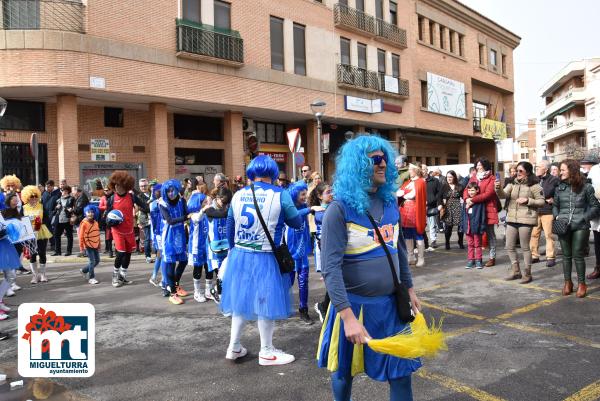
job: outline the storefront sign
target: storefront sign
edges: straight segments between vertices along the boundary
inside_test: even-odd
[[[385,75],[384,80],[384,87],[386,92],[394,93],[398,94],[399,92],[399,85],[398,78],[391,76]]]
[[[499,140],[499,139],[503,140],[507,138],[507,134],[506,123],[485,118],[481,118],[481,126],[480,130],[483,138]]]
[[[383,106],[383,110],[395,113],[402,113],[402,106],[392,104],[388,103],[384,103]]]
[[[431,73],[427,71],[428,111],[447,115],[455,117],[466,118],[465,93],[464,83]]]
[[[287,158],[285,157],[288,155],[284,152],[262,152],[262,151],[258,153],[261,155],[266,155],[272,158],[275,162],[280,163],[286,163]]]
[[[376,99],[372,100],[350,96],[345,96],[345,110],[366,113],[371,114],[378,113],[382,112],[383,108],[383,103],[381,99]]]
[[[329,153],[330,138],[330,134],[328,133],[326,133],[322,135],[322,153]]]
[[[110,148],[108,139],[91,139],[91,161],[110,161],[111,159]]]

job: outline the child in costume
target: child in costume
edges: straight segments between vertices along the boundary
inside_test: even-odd
[[[207,301],[207,296],[210,297],[210,288],[214,275],[213,271],[209,269],[207,262],[207,243],[208,227],[207,220],[204,214],[203,204],[206,199],[206,195],[199,192],[193,192],[187,202],[187,206],[190,219],[188,250],[188,264],[193,265],[194,299],[201,304]],[[206,288],[202,283],[202,271],[205,271]]]
[[[0,213],[9,224],[11,219],[20,219],[23,217],[22,208],[19,208],[20,200],[16,192],[6,193],[5,204],[6,207]],[[21,287],[16,284],[16,271],[12,269],[6,270],[6,280],[10,283],[10,287],[7,292],[7,296],[13,296],[15,291],[21,290]],[[22,243],[14,243],[12,245],[16,251],[20,260],[24,250],[24,247]],[[22,265],[20,264],[17,270],[21,269]]]
[[[43,206],[41,202],[41,191],[35,186],[32,185],[24,187],[21,194],[23,203],[23,214],[30,218],[36,237],[37,252],[30,255],[30,269],[32,273],[31,283],[34,284],[38,282],[47,282],[46,271],[46,252],[48,241],[52,236],[49,230],[43,222],[45,219]],[[37,259],[39,255],[39,270]]]
[[[129,266],[131,258],[131,253],[135,251],[136,247],[134,228],[135,219],[134,214],[134,206],[137,205],[141,211],[149,212],[148,204],[132,192],[136,180],[125,171],[115,171],[110,175],[108,187],[113,191],[113,195],[108,199],[106,207],[107,216],[112,210],[116,210],[120,211],[123,217],[122,221],[114,221],[107,218],[107,224],[111,226],[111,231],[115,247],[117,254],[115,259],[112,282],[112,286],[116,288],[132,283],[127,278],[127,270]]]
[[[4,274],[4,280],[0,282],[0,320],[4,320],[8,318],[8,312],[12,309],[5,305],[3,301],[4,297],[11,289],[11,282],[9,279],[15,271],[20,265],[20,258],[14,246],[9,239],[9,221],[6,221],[0,213],[0,269]]]
[[[298,277],[299,299],[299,315],[301,320],[308,324],[312,324],[313,320],[308,313],[308,292],[309,270],[308,254],[310,253],[310,236],[307,216],[311,211],[306,204],[306,200],[308,187],[305,181],[301,180],[289,186],[288,190],[302,220],[302,226],[298,229],[294,229],[290,227],[286,227],[286,235],[288,247],[295,264],[295,271],[290,274],[292,288],[293,286],[296,273]]]
[[[229,245],[227,239],[227,218],[229,207],[232,197],[232,193],[227,187],[220,187],[214,194],[213,206],[205,207],[204,212],[206,216],[208,231],[207,245],[208,271],[218,275],[218,270],[228,253]],[[214,277],[207,284],[208,287],[205,296],[207,299],[211,299],[218,303],[220,302],[220,284],[218,278]]]
[[[181,189],[181,185],[178,180],[172,179],[163,183],[161,190],[161,198],[158,203],[162,219],[162,233],[163,249],[162,253],[163,265],[163,277],[166,277],[167,286],[164,291],[164,295],[169,296],[169,301],[176,305],[181,305],[184,301],[180,298],[189,295],[179,284],[181,278],[187,264],[186,241],[185,222],[188,214],[185,199],[180,195]]]
[[[465,202],[462,206],[462,228],[467,237],[468,251],[468,261],[466,267],[468,269],[475,267],[478,269],[483,269],[482,258],[482,237],[485,232],[487,224],[487,219],[485,207],[485,203],[473,203],[469,209]],[[466,189],[468,198],[474,198],[479,192],[479,185],[475,182],[470,182]]]
[[[152,199],[150,205],[150,221],[153,244],[156,253],[156,257],[153,271],[149,282],[157,288],[160,284],[157,278],[158,273],[161,269],[162,259],[162,242],[161,238],[162,232],[162,218],[158,204],[161,197],[161,192],[162,184],[157,183],[152,186]],[[164,276],[161,280],[165,281]]]
[[[15,175],[5,175],[0,181],[0,187],[5,193],[9,193],[13,192],[18,195],[18,208],[21,213],[22,210],[22,201],[20,196],[20,192],[22,187],[22,184],[19,178]]]
[[[84,209],[85,218],[81,221],[79,229],[79,236],[80,248],[85,250],[89,261],[88,265],[84,268],[80,270],[84,278],[88,280],[88,283],[94,285],[99,283],[95,278],[94,268],[100,263],[100,258],[99,254],[100,246],[100,233],[98,220],[99,216],[99,209],[93,205],[87,205]]]

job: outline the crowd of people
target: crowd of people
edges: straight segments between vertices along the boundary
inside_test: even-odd
[[[8,318],[9,307],[2,302],[20,289],[15,280],[17,272],[32,275],[31,284],[48,282],[46,252],[62,255],[61,236],[67,236],[66,256],[72,254],[76,234],[80,256],[88,257],[88,264],[79,270],[90,286],[99,284],[94,271],[100,262],[101,240],[104,231],[104,252],[114,260],[111,285],[116,288],[130,284],[128,273],[132,252],[143,252],[147,263],[154,264],[149,280],[173,305],[181,305],[190,294],[181,284],[187,265],[192,265],[193,299],[199,303],[214,301],[231,321],[230,341],[225,357],[233,361],[248,354],[240,341],[246,321],[257,320],[261,346],[258,359],[261,366],[291,363],[295,356],[273,347],[274,321],[290,317],[294,312],[291,288],[298,282],[298,314],[303,323],[314,323],[308,308],[309,259],[313,254],[315,270],[321,275],[327,289],[324,300],[314,305],[322,325],[318,349],[318,364],[332,373],[332,389],[336,400],[350,400],[353,376],[362,371],[375,380],[389,381],[391,399],[412,399],[411,374],[420,367],[420,360],[408,360],[379,354],[363,346],[369,338],[383,338],[403,330],[408,322],[400,320],[395,299],[394,275],[407,289],[415,314],[421,306],[412,284],[411,269],[426,267],[426,252],[438,249],[438,234],[444,233],[445,249],[450,250],[452,234],[457,231],[459,249],[467,248],[466,269],[484,269],[496,265],[497,247],[496,226],[505,225],[505,248],[512,269],[506,280],[533,281],[532,265],[540,262],[539,238],[544,231],[546,266],[554,267],[559,243],[563,254],[564,296],[575,291],[572,279],[573,262],[577,275],[577,298],[587,295],[586,279],[600,279],[600,167],[594,159],[564,161],[555,166],[543,161],[534,166],[525,160],[511,167],[510,175],[502,181],[487,158],[480,158],[463,178],[451,170],[445,173],[422,164],[409,164],[405,156],[397,156],[389,142],[377,136],[362,135],[344,144],[337,157],[335,178],[331,186],[306,164],[298,181],[292,183],[269,156],[254,157],[246,170],[246,181],[240,176],[230,181],[224,174],[215,174],[211,190],[202,176],[180,181],[173,178],[161,183],[143,178],[137,182],[126,171],[114,171],[105,188],[100,181],[89,196],[80,186],[70,187],[65,180],[47,182],[45,187],[24,186],[16,176],[5,176],[0,182],[0,268],[5,279],[0,283],[0,320]],[[10,239],[10,220],[28,217],[35,232],[34,248]],[[589,230],[593,230],[596,261],[594,271],[586,276],[585,256],[589,253]],[[490,253],[484,263],[483,248]]]

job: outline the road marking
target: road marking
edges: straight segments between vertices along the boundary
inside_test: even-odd
[[[452,285],[460,284],[464,282],[464,280],[453,280],[455,281],[451,281],[444,283],[421,289],[418,290],[418,293],[422,293],[434,291],[438,289],[449,287],[454,286]]]
[[[446,338],[451,338],[461,336],[465,334],[467,334],[478,331],[479,330],[485,326],[485,324],[477,324],[475,325],[469,326],[459,329],[452,331],[446,332],[445,335]]]
[[[460,316],[471,319],[480,320],[487,320],[488,318],[483,316],[472,314],[458,310],[451,309],[446,307],[434,305],[424,301],[421,301],[421,304],[424,306],[441,311],[445,313]]]
[[[587,339],[572,335],[558,332],[538,327],[530,326],[518,323],[497,320],[495,319],[490,319],[490,323],[499,323],[504,326],[512,328],[521,331],[537,333],[553,337],[560,338],[576,343],[594,348],[600,349],[600,344]]]
[[[564,400],[565,401],[592,401],[597,400],[600,396],[600,379],[582,389],[577,392]]]
[[[520,307],[508,312],[497,316],[496,319],[508,319],[517,315],[527,313],[541,307],[551,305],[563,299],[562,297],[555,297],[546,299],[521,307]]]
[[[463,393],[476,400],[483,401],[505,401],[505,399],[492,395],[482,390],[468,386],[449,377],[435,373],[430,372],[422,368],[416,372],[416,376],[433,381],[437,384],[452,390],[457,393]]]
[[[534,284],[520,284],[516,281],[507,281],[500,279],[489,279],[487,280],[493,283],[512,285],[518,287],[528,288],[541,291],[553,293],[557,293],[562,294],[562,289],[554,289],[538,286]],[[600,296],[596,295],[592,295],[588,294],[586,298],[597,300],[600,300]],[[597,287],[588,287],[588,293],[600,287],[596,286]]]

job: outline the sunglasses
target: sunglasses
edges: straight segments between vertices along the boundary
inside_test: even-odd
[[[383,162],[381,161],[385,161],[387,165],[387,158],[384,153],[384,155],[375,155],[370,157],[370,158],[373,162],[373,164],[378,166]]]

